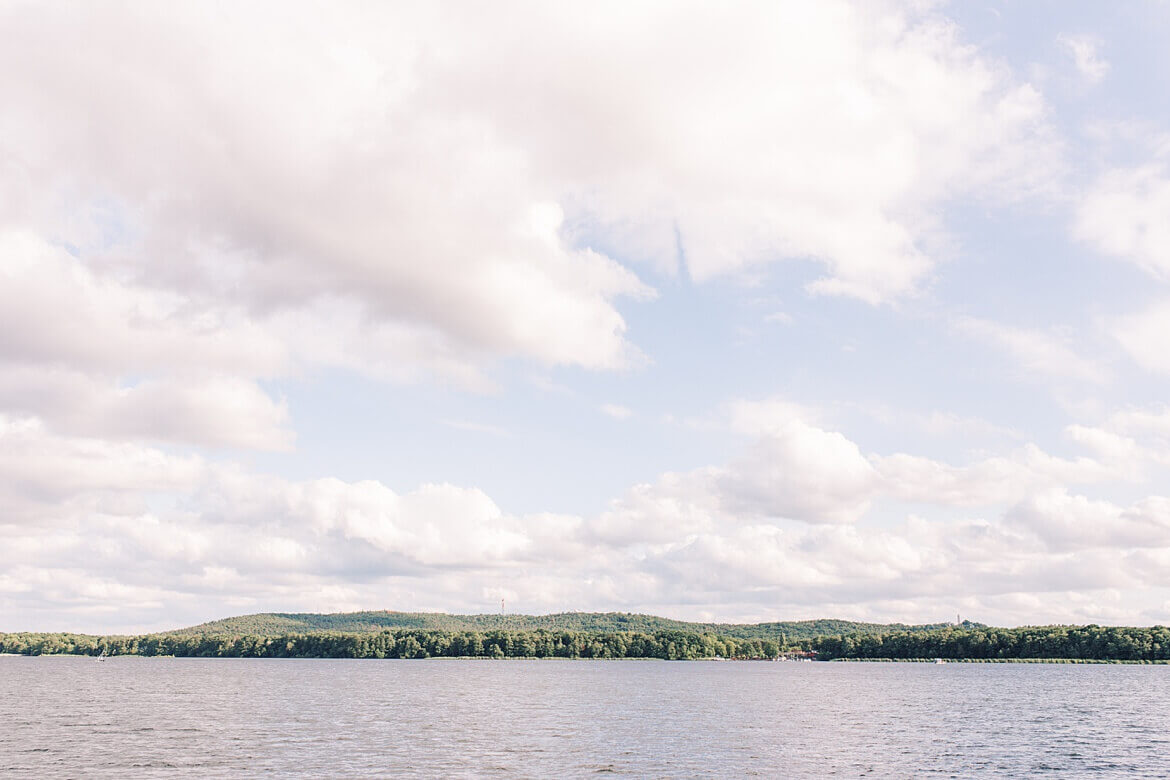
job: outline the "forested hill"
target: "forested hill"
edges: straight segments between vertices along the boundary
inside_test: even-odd
[[[941,628],[952,624],[907,625],[866,623],[832,619],[744,624],[702,623],[688,622],[642,614],[573,612],[539,616],[512,614],[453,615],[441,613],[415,613],[384,611],[324,614],[306,613],[262,613],[218,620],[167,633],[183,635],[247,635],[269,637],[312,632],[377,632],[389,629],[410,629],[448,631],[534,631],[635,632],[649,633],[665,631],[718,635],[739,638],[775,639],[796,642],[827,636],[884,634],[894,632],[917,632]],[[979,625],[964,621],[966,627]]]

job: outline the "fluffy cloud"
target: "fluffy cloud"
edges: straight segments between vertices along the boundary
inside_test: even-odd
[[[98,377],[66,369],[16,365],[0,369],[0,407],[21,414],[33,414],[53,422],[54,427],[77,434],[102,437],[113,440],[123,439],[204,444],[262,450],[287,450],[292,446],[293,434],[287,427],[288,417],[287,405],[270,397],[253,381],[222,376],[179,379],[167,377],[142,381],[127,386],[114,377]]]
[[[1061,488],[1037,494],[1010,509],[1006,515],[1006,521],[1024,527],[1038,535],[1049,547],[1058,551],[1083,548],[1170,548],[1170,500],[1162,497],[1150,497],[1126,509],[1105,501],[1094,501],[1082,496],[1071,495]]]
[[[633,411],[627,407],[617,404],[607,403],[600,406],[600,411],[604,414],[612,418],[619,420],[624,420],[629,418],[633,415]]]
[[[163,291],[102,276],[63,249],[30,232],[13,229],[0,231],[0,326],[8,336],[0,344],[0,359],[11,362],[65,366],[81,371],[131,372],[135,369],[180,374],[187,370],[249,376],[270,376],[284,369],[288,352],[281,342],[226,305],[211,309],[200,306],[198,300],[175,291]]]
[[[1153,144],[1156,148],[1150,160],[1142,166],[1108,170],[1095,181],[1082,198],[1076,213],[1075,235],[1101,252],[1134,264],[1155,278],[1162,280],[1170,279],[1170,226],[1165,218],[1170,207],[1170,142],[1163,138],[1155,141],[1144,139],[1145,145]]]
[[[1108,431],[1070,425],[1068,439],[1093,453],[1073,458],[1056,457],[1030,443],[1009,454],[956,465],[904,453],[863,456],[856,444],[815,424],[799,406],[774,402],[731,404],[731,425],[758,438],[747,456],[726,466],[664,476],[656,483],[636,486],[588,526],[605,544],[626,549],[662,584],[652,597],[666,599],[671,589],[691,595],[685,604],[735,603],[742,614],[768,616],[776,604],[785,604],[785,614],[822,615],[830,606],[855,617],[896,614],[937,602],[940,617],[956,609],[1012,620],[1035,620],[1039,608],[1027,594],[1062,592],[1077,607],[1044,614],[1079,615],[1081,619],[1149,619],[1115,604],[1102,607],[1103,592],[1118,588],[1156,612],[1147,591],[1161,581],[1157,562],[1168,548],[1166,499],[1155,495],[1127,507],[1070,492],[1069,486],[1111,484],[1134,475],[1135,464],[1149,464],[1148,453],[1118,444]],[[903,502],[921,504],[934,516],[952,507],[989,511],[994,519],[925,520],[912,516],[894,525],[869,522],[864,509]],[[801,452],[817,452],[817,442],[832,444],[833,459],[791,457],[775,470],[760,465],[774,449],[782,452],[798,436]],[[760,487],[766,487],[770,503],[757,501]]]
[[[64,437],[50,432],[36,419],[0,417],[0,505],[5,523],[55,524],[65,516],[64,508],[73,507],[80,511],[114,512],[139,511],[145,507],[145,494],[185,491],[204,478],[205,463],[197,457],[176,455],[130,443],[118,443],[95,438]]]
[[[1133,360],[1144,369],[1156,374],[1166,375],[1170,374],[1170,351],[1165,350],[1165,334],[1170,331],[1170,301],[1163,300],[1140,312],[1119,318],[1112,324],[1112,335]]]
[[[1058,38],[1058,42],[1071,58],[1077,70],[1088,84],[1096,84],[1101,82],[1109,71],[1110,65],[1108,61],[1098,55],[1099,42],[1091,36],[1083,35],[1063,35]]]
[[[741,429],[754,427],[761,434],[756,444],[718,479],[729,510],[763,516],[795,518],[816,522],[846,522],[857,519],[867,510],[877,481],[877,472],[855,444],[838,432],[827,431],[806,422],[794,413],[768,404],[758,408],[763,417],[757,426],[745,425],[752,408],[739,405],[735,413],[735,425]]]
[[[1112,428],[1132,434],[1139,435],[1150,435],[1158,437],[1164,441],[1170,439],[1170,407],[1163,405],[1152,408],[1131,408],[1116,412],[1110,416],[1109,423]]]
[[[932,267],[929,236],[936,226],[930,215],[938,200],[960,192],[1030,189],[1050,173],[1042,101],[1036,91],[958,42],[955,27],[935,15],[882,4],[786,4],[663,8],[636,4],[585,15],[549,10],[517,14],[502,39],[477,35],[464,59],[478,64],[475,79],[451,81],[459,99],[494,114],[509,137],[521,137],[560,182],[578,230],[669,270],[683,253],[690,276],[701,280],[785,257],[816,258],[828,273],[810,286],[814,291],[882,302],[913,291]],[[540,69],[525,68],[524,61],[541,61]],[[477,17],[476,29],[492,23]]]
[[[291,354],[278,336],[257,325],[232,306],[201,306],[189,297],[100,276],[64,251],[25,231],[0,229],[0,330],[7,335],[0,342],[0,410],[40,417],[69,432],[120,439],[133,438],[285,450],[292,440],[284,404],[265,393],[255,381],[287,370]]]
[[[1004,349],[1024,369],[1042,376],[1072,379],[1101,385],[1109,380],[1110,374],[1101,366],[1081,356],[1069,345],[1068,340],[1046,332],[1017,327],[978,318],[966,317],[955,320],[955,325],[960,332]]]

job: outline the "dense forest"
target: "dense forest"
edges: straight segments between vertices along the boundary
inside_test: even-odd
[[[1159,626],[1144,628],[1088,625],[1013,628],[957,628],[920,632],[899,631],[882,634],[854,634],[813,639],[808,645],[822,660],[871,658],[876,659],[904,659],[937,658],[983,660],[1010,659],[1079,659],[1133,661],[1170,661],[1170,628]]]
[[[378,611],[336,614],[265,613],[225,619],[171,632],[134,636],[99,636],[59,633],[0,633],[0,652],[30,655],[55,654],[173,656],[188,657],[355,658],[501,657],[698,659],[705,658],[774,658],[784,653],[807,652],[823,660],[936,658],[982,660],[1047,659],[1141,661],[1170,661],[1170,628],[1063,626],[996,628],[974,623],[919,625],[857,623],[840,619],[749,624],[692,623],[647,615],[620,613],[565,613],[550,615],[458,615]]]
[[[946,624],[933,624],[913,626],[901,624],[878,624],[829,619],[751,624],[699,623],[682,621],[642,614],[573,612],[539,616],[512,614],[453,615],[440,613],[414,613],[387,611],[326,614],[304,613],[263,613],[223,619],[172,632],[178,634],[251,635],[272,637],[290,634],[329,631],[352,633],[379,632],[388,629],[419,629],[454,632],[475,631],[543,631],[626,632],[652,633],[670,631],[748,639],[770,639],[780,643],[800,642],[820,636],[924,631],[938,629]]]
[[[1170,660],[1170,627],[1128,628],[1089,625],[1015,628],[959,627],[921,631],[892,631],[880,634],[855,633],[782,641],[695,631],[470,630],[461,631],[406,628],[357,631],[310,631],[268,635],[260,633],[199,633],[191,631],[134,636],[27,633],[0,634],[0,652],[30,655],[58,654],[286,658],[419,658],[442,657],[533,658],[652,658],[672,660],[715,658],[774,658],[786,652],[811,651],[821,660],[938,658],[980,660],[1053,659],[1149,662]]]
[[[96,636],[73,634],[0,633],[0,652],[30,655],[56,654],[274,658],[416,658],[443,657],[534,658],[650,658],[673,660],[712,658],[775,658],[782,648],[773,639],[739,638],[675,631],[641,632],[517,631],[492,630],[483,632],[400,629],[375,632],[317,632],[274,636],[177,633],[134,636]]]

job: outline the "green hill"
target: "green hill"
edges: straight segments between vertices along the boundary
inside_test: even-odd
[[[491,631],[495,630],[532,631],[640,632],[675,631],[698,634],[716,634],[735,638],[784,639],[791,642],[848,634],[882,634],[896,631],[913,632],[942,628],[952,624],[933,624],[917,625],[868,623],[831,619],[745,624],[688,622],[641,614],[572,612],[547,615],[492,614],[460,615],[382,611],[325,614],[309,613],[261,613],[218,620],[166,633],[182,635],[273,636],[302,633],[323,632],[370,633],[391,629],[414,629],[448,631]],[[979,625],[964,621],[966,628]]]

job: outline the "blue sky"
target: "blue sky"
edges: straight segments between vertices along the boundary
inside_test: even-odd
[[[923,623],[962,615],[998,625],[1068,622],[1149,624],[1170,621],[1170,404],[1170,289],[1170,53],[1170,5],[1139,3],[846,3],[348,6],[244,4],[231,11],[132,4],[71,9],[0,3],[0,588],[0,629],[156,630],[244,612],[373,609],[492,611],[502,596],[518,611],[629,610],[700,619],[769,620],[828,616]]]

